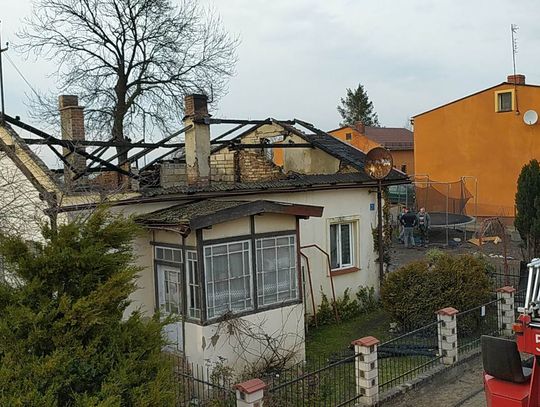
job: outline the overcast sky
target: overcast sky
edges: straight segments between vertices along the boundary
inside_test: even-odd
[[[233,118],[301,118],[327,130],[336,127],[340,120],[336,107],[345,90],[363,84],[375,106],[381,125],[401,128],[411,116],[457,98],[503,81],[512,69],[510,23],[519,25],[517,63],[518,71],[525,74],[529,83],[540,84],[540,26],[537,22],[540,12],[540,2],[531,0],[512,1],[428,0],[393,1],[387,0],[200,0],[216,9],[228,30],[241,38],[236,76],[229,81],[228,93],[219,103],[213,116]],[[4,60],[7,113],[27,118],[24,95],[31,91],[8,62]],[[0,0],[0,18],[3,22],[3,40],[16,41],[15,32],[20,28],[21,18],[31,13],[31,0]],[[35,88],[45,90],[54,87],[55,78],[46,76],[52,71],[51,63],[26,61],[13,51],[8,51],[11,58]]]

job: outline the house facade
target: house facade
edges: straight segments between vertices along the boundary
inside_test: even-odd
[[[540,157],[540,123],[525,123],[525,113],[532,110],[538,112],[540,105],[540,86],[526,84],[524,75],[511,75],[502,83],[414,116],[415,169],[416,173],[428,176],[430,180],[440,182],[455,182],[466,176],[466,184],[469,191],[477,191],[476,203],[469,201],[466,208],[467,213],[484,217],[497,216],[511,219],[515,214],[515,198],[517,180],[522,167],[532,159]]]
[[[363,171],[365,153],[300,120],[226,120],[210,118],[204,95],[192,95],[185,99],[184,143],[177,143],[172,135],[155,144],[134,143],[138,151],[130,152],[127,162],[119,162],[118,154],[96,154],[102,146],[84,141],[83,111],[72,97],[60,98],[64,127],[63,139],[55,138],[12,118],[0,128],[0,137],[9,147],[12,161],[40,192],[49,216],[60,222],[105,202],[116,212],[135,216],[146,232],[133,243],[141,270],[128,312],[138,308],[149,316],[158,311],[178,317],[165,330],[172,346],[196,363],[216,363],[223,358],[240,368],[244,364],[268,361],[270,347],[288,350],[284,358],[303,359],[305,315],[316,312],[323,293],[330,299],[341,296],[348,287],[354,292],[361,286],[379,288],[378,270],[373,249],[372,228],[376,225],[375,184]],[[14,131],[18,127],[42,137],[48,146],[69,150],[63,155],[64,168],[49,169],[28,147],[32,140],[22,138]],[[227,130],[228,138],[212,136],[211,125],[236,124],[236,133]],[[393,171],[383,183],[390,185],[410,182],[402,172]],[[283,145],[283,165],[275,165],[272,153],[277,145]],[[140,164],[140,158],[149,151],[155,155],[150,163]],[[26,154],[35,165],[31,171],[19,158]],[[159,156],[156,149],[172,142],[167,154]],[[269,336],[276,346],[270,346],[261,339]]]

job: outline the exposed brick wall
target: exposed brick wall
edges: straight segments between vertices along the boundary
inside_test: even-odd
[[[235,182],[235,153],[230,151],[226,148],[214,154],[211,157],[210,163],[211,179],[212,182]]]
[[[127,176],[119,173],[115,171],[103,171],[98,174],[95,178],[89,180],[89,183],[95,186],[98,186],[104,190],[109,191],[122,192],[129,191],[138,190],[138,182]],[[130,171],[129,163],[122,166],[123,170]],[[136,171],[132,168],[132,172]]]
[[[240,182],[264,181],[284,178],[284,174],[282,173],[281,168],[277,166],[264,155],[264,153],[259,150],[254,150],[249,149],[245,150],[239,151],[239,157],[238,161]]]
[[[160,166],[160,183],[161,187],[166,188],[183,185],[185,185],[187,181],[187,172],[185,163],[163,162]]]

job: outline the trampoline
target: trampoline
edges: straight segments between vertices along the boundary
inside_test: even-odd
[[[395,186],[389,190],[389,198],[391,203],[406,206],[415,212],[424,207],[430,216],[430,228],[437,236],[444,232],[446,245],[451,244],[449,230],[463,231],[463,240],[466,240],[467,226],[476,222],[476,217],[471,215],[471,211],[476,215],[477,199],[477,183],[476,178],[464,176],[459,181],[451,182],[443,182],[431,180],[428,176],[416,175],[411,185]]]
[[[469,224],[474,223],[476,219],[474,217],[463,214],[450,213],[436,212],[430,212],[430,222],[431,228],[456,228],[461,226],[465,226]]]

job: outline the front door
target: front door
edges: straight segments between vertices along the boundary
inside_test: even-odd
[[[178,267],[160,264],[157,264],[157,273],[159,288],[159,308],[164,315],[171,314],[176,317],[181,318],[182,308],[182,298],[181,271],[180,264]],[[164,326],[164,332],[169,342],[169,348],[176,350],[183,351],[182,321],[178,321]]]

